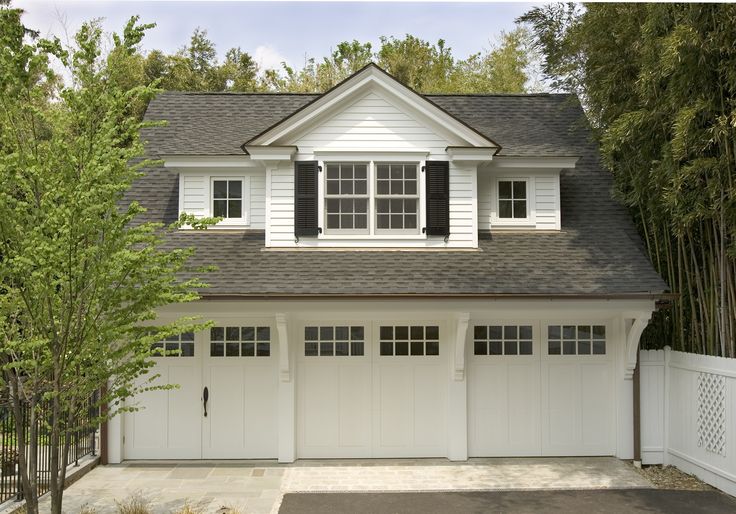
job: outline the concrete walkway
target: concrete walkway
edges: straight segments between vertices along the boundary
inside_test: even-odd
[[[207,513],[214,513],[223,507],[237,508],[242,513],[277,513],[284,493],[290,492],[381,491],[463,491],[569,489],[620,489],[653,487],[650,483],[634,471],[628,464],[613,458],[543,458],[505,459],[473,459],[463,463],[452,463],[443,459],[320,460],[316,461],[302,460],[285,466],[271,461],[242,461],[147,463],[137,462],[97,467],[67,490],[65,494],[65,513],[77,514],[84,505],[95,508],[98,514],[115,513],[116,502],[138,495],[146,499],[155,513],[170,513],[187,503]]]

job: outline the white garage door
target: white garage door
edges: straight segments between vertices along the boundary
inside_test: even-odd
[[[145,392],[133,402],[140,410],[126,414],[123,422],[125,431],[124,454],[125,459],[185,459],[216,458],[221,459],[272,458],[277,456],[277,345],[271,341],[272,329],[267,325],[228,320],[201,334],[185,334],[159,345],[170,353],[154,358],[156,363],[150,375],[160,374],[153,384],[176,384],[178,388]]]
[[[614,436],[614,386],[612,349],[606,340],[606,324],[562,324],[491,322],[472,326],[468,378],[468,427],[470,456],[562,456],[613,455],[615,451]]]
[[[367,323],[358,321],[335,323],[307,323],[296,332],[301,336],[296,342],[298,355],[297,416],[298,458],[413,457],[445,456],[447,443],[446,412],[449,346],[443,341],[440,326],[436,324],[396,322]]]

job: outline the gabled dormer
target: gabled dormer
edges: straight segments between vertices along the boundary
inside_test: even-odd
[[[271,205],[293,202],[294,214],[271,210],[271,224],[267,229],[267,246],[474,247],[477,243],[477,226],[473,194],[477,163],[491,161],[500,148],[498,144],[400,83],[374,65],[370,65],[301,109],[247,142],[244,147],[253,159],[262,159],[273,184],[294,178],[294,192],[271,187]],[[293,149],[293,161],[274,164],[266,153],[275,147]],[[287,221],[293,219],[293,228]]]

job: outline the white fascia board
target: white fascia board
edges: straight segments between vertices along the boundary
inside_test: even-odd
[[[255,167],[260,165],[252,161],[248,155],[229,156],[162,156],[161,158],[164,162],[164,168],[232,168]]]
[[[349,160],[353,159],[357,160],[376,161],[396,159],[405,159],[410,160],[414,159],[421,160],[426,160],[430,154],[430,149],[394,150],[375,152],[364,149],[322,149],[318,148],[313,151],[313,157],[318,160],[324,160],[328,159],[335,160]]]
[[[555,169],[557,170],[574,168],[580,156],[567,156],[559,157],[555,156],[545,157],[522,157],[496,156],[488,168],[520,168]]]
[[[490,148],[466,147],[447,147],[446,151],[451,161],[471,163],[483,163],[493,161],[495,150]]]
[[[250,156],[251,159],[261,161],[290,161],[298,150],[296,146],[272,146],[250,145],[243,146]]]
[[[371,86],[377,87],[398,98],[409,105],[419,113],[439,126],[451,132],[470,145],[489,148],[498,149],[497,145],[462,123],[444,111],[410,89],[389,77],[374,67],[370,67],[336,89],[331,91],[288,119],[283,126],[274,128],[249,143],[259,145],[268,145],[281,139],[294,132],[351,97],[358,97],[363,91]]]

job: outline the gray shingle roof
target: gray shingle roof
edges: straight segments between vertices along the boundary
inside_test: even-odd
[[[538,295],[618,295],[659,294],[668,288],[650,264],[627,212],[611,197],[612,177],[600,167],[597,147],[591,140],[581,108],[575,99],[567,95],[430,95],[433,102],[503,145],[502,155],[581,155],[575,169],[561,172],[562,231],[553,233],[494,233],[491,238],[482,238],[479,251],[283,251],[264,249],[263,234],[216,231],[203,232],[183,231],[170,236],[170,245],[195,247],[194,265],[216,265],[218,270],[204,276],[210,287],[202,291],[206,295]],[[310,95],[163,93],[149,105],[147,119],[167,119],[170,125],[146,130],[149,154],[225,155],[242,154],[239,145],[314,98]],[[176,219],[178,206],[178,176],[170,169],[152,168],[131,188],[130,195],[148,208],[145,220],[169,223]]]
[[[143,137],[150,143],[150,149],[160,155],[242,155],[241,145],[275,123],[315,99],[319,95],[299,94],[248,94],[164,92],[152,101],[146,113],[146,120],[167,120],[167,126],[144,131]],[[426,95],[430,100],[449,113],[492,139],[503,147],[500,155],[537,156],[567,156],[579,154],[580,139],[587,136],[571,121],[579,117],[579,106],[575,98],[568,95]]]

